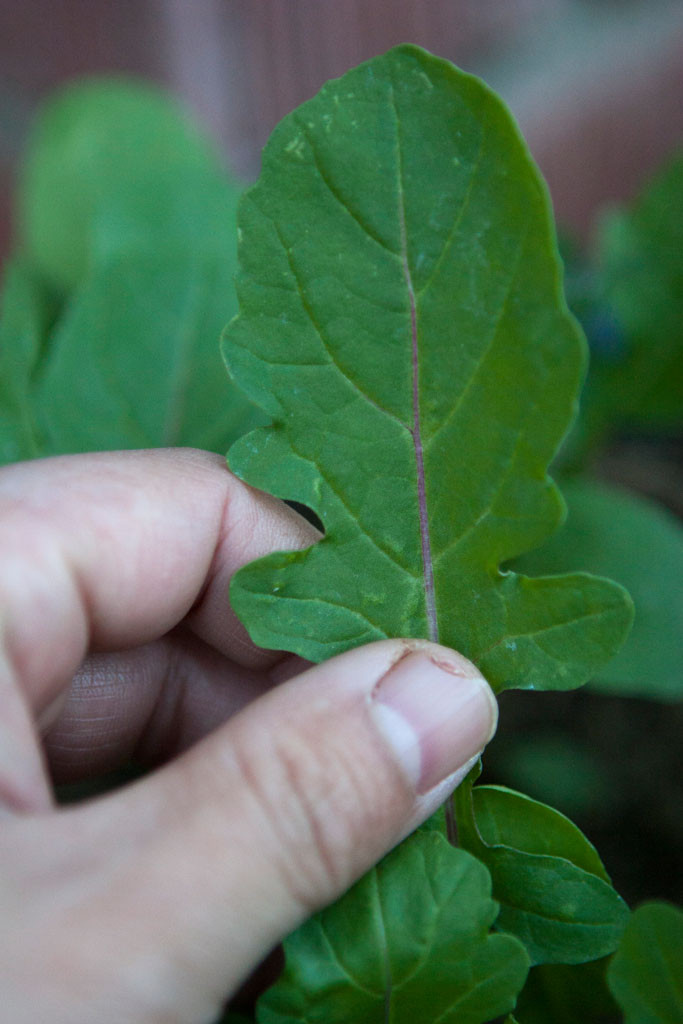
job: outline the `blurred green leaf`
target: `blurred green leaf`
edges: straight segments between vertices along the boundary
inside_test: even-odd
[[[0,296],[0,464],[33,457],[42,451],[42,441],[31,396],[32,381],[51,314],[51,305],[39,283],[21,260],[15,259],[5,265]]]
[[[481,1024],[511,1009],[528,972],[528,959],[521,944],[510,936],[488,934],[498,909],[490,894],[490,880],[485,867],[462,849],[454,849],[436,831],[413,835],[354,886],[337,904],[315,916],[285,941],[286,969],[278,982],[261,997],[257,1009],[258,1024],[383,1024],[388,1020],[400,1024],[440,1020],[444,1024]]]
[[[5,290],[2,341],[3,390],[0,394],[0,455],[4,460],[75,451],[148,446],[191,445],[223,452],[244,432],[265,419],[226,378],[219,353],[220,332],[236,310],[233,280],[236,257],[235,210],[239,189],[228,177],[207,139],[190,124],[173,102],[145,85],[123,80],[103,80],[69,86],[44,106],[32,134],[20,189],[21,284],[10,276]],[[31,348],[31,373],[20,373],[17,361]],[[44,294],[54,294],[52,318],[41,315]]]
[[[494,896],[502,906],[495,927],[517,937],[524,943],[533,965],[545,963],[581,963],[607,955],[616,948],[628,915],[628,908],[612,887],[595,849],[572,822],[557,811],[504,787],[484,786],[471,790],[471,777],[456,790],[455,799],[459,839],[463,846],[485,863],[491,873]]]
[[[611,1024],[619,1012],[607,987],[605,973],[609,960],[606,958],[588,963],[576,965],[544,965],[533,968],[519,997],[515,1013],[519,1024],[604,1024]]]
[[[591,342],[591,367],[582,398],[581,427],[585,435],[598,440],[621,426],[671,429],[683,424],[683,154],[672,161],[647,187],[631,207],[605,217],[599,239],[599,254],[596,272],[595,299],[589,312],[583,309],[582,321]],[[612,339],[618,334],[618,342],[605,343],[606,330]]]
[[[532,574],[550,574],[582,570],[615,579],[628,589],[633,599],[636,613],[633,628],[623,647],[610,662],[601,667],[591,689],[605,693],[668,700],[683,698],[683,602],[681,598],[681,581],[683,577],[683,529],[677,519],[651,501],[585,478],[563,479],[562,490],[568,505],[568,517],[562,528],[541,548],[525,555],[515,563],[515,569]]]
[[[653,902],[640,905],[632,915],[619,947],[609,967],[607,975],[610,988],[624,1015],[625,1024],[679,1024],[683,1019],[683,911],[667,903]]]
[[[229,303],[232,273],[229,261],[211,256],[189,258],[136,253],[113,259],[93,272],[71,299],[55,329],[35,388],[34,399],[50,453],[118,448],[190,445],[222,452],[243,430],[262,422],[262,416],[236,394],[232,394],[222,366],[218,341]]]
[[[63,89],[45,103],[34,123],[20,180],[19,197],[20,242],[28,258],[54,287],[68,294],[92,269],[120,253],[143,250],[179,256],[187,252],[224,256],[233,252],[235,212],[239,189],[230,181],[211,144],[170,98],[140,81],[107,78],[81,82]]]
[[[683,422],[683,158],[682,154],[659,174],[629,210],[616,213],[606,220],[602,234],[602,271],[608,296],[624,328],[628,346],[628,356],[617,372],[601,377],[601,368],[596,366],[596,386],[603,389],[604,399],[609,395],[613,410],[625,420],[668,426]]]

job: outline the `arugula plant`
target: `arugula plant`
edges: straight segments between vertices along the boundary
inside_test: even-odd
[[[550,208],[544,185],[505,107],[482,83],[413,47],[403,47],[351,71],[283,121],[265,151],[262,179],[243,198],[239,216],[239,314],[226,333],[224,351],[236,387],[227,384],[218,364],[216,334],[233,312],[235,184],[227,179],[209,145],[166,99],[146,87],[116,81],[73,86],[46,106],[31,138],[20,190],[18,253],[5,270],[0,321],[0,462],[74,450],[188,443],[220,450],[258,424],[231,448],[230,464],[244,479],[316,512],[324,538],[307,552],[279,553],[244,569],[233,582],[232,601],[258,643],[319,659],[370,639],[401,634],[438,639],[475,659],[498,692],[508,688],[567,689],[584,683],[671,700],[680,696],[680,633],[670,615],[683,552],[680,526],[647,501],[622,496],[590,479],[581,460],[558,462],[569,510],[546,472],[573,418],[587,359],[583,335],[566,306]],[[637,1001],[655,1000],[656,979],[625,991],[623,977],[649,935],[645,908],[631,918],[591,844],[567,817],[504,786],[473,786],[476,770],[451,802],[337,903],[286,940],[286,972],[258,1003],[258,1021],[484,1021],[515,1010],[509,1022],[576,1024],[613,1017],[617,1000],[631,1022],[670,1019],[637,1015]],[[610,261],[607,242],[600,297],[620,319],[622,373],[650,396],[630,402],[630,421],[651,417],[658,384],[645,378],[661,364],[642,355],[657,337],[668,388],[675,392],[680,353],[671,337],[682,321],[670,312],[680,271],[677,226],[661,214],[680,186],[680,162],[605,237],[627,239],[630,256]],[[585,414],[578,431],[595,451],[617,416],[609,359],[600,361],[593,349],[602,384],[588,383],[602,412]],[[654,278],[669,333],[638,309]],[[602,576],[614,576],[635,593],[638,615],[633,636],[614,660],[633,615],[627,594]],[[640,300],[630,302],[626,276],[639,252]],[[666,916],[656,935],[663,962],[673,923]],[[663,233],[668,256],[660,260],[657,245]]]

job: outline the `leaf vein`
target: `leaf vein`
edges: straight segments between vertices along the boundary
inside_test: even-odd
[[[509,640],[514,640],[531,638],[556,631],[565,629],[577,623],[585,621],[592,618],[598,618],[603,617],[610,607],[606,607],[597,611],[589,612],[583,615],[534,630],[523,632],[505,634],[498,640],[489,647],[477,655],[477,660],[481,659],[503,643]],[[556,660],[560,660],[551,653],[549,656]],[[505,603],[506,611],[509,605]]]
[[[389,1024],[391,1018],[393,987],[393,979],[390,960],[386,927],[379,886],[377,869],[372,874],[374,885],[373,893],[376,910],[377,923],[381,939],[381,954],[384,971],[385,984],[384,989],[384,1024]]]
[[[410,319],[413,425],[410,431],[413,443],[417,481],[419,530],[421,544],[423,585],[428,636],[431,641],[438,642],[439,633],[427,498],[423,443],[421,434],[419,342],[417,303],[410,268],[407,233],[407,225],[403,160],[400,120],[392,80],[390,84],[390,96],[395,120],[399,215],[403,270],[408,294]]]
[[[461,205],[439,255],[426,280],[416,294],[420,299],[432,284],[445,257],[450,248],[464,216],[471,199],[477,174],[481,165],[484,154],[485,132],[482,131],[478,152]]]
[[[405,429],[410,430],[409,426],[402,421],[397,415],[384,407],[364,391],[356,381],[343,368],[333,354],[333,350],[318,320],[312,307],[305,294],[304,287],[290,249],[282,235],[279,225],[275,219],[259,207],[260,211],[272,224],[285,255],[300,298],[302,307],[308,318],[329,358],[330,364],[334,366],[343,378],[364,400]]]
[[[401,260],[400,254],[394,251],[363,219],[358,212],[353,209],[343,197],[322,165],[318,153],[305,124],[300,118],[295,118],[295,122],[301,130],[308,143],[319,176],[331,195],[361,229],[363,233],[395,259]]]
[[[330,600],[319,596],[311,597],[287,594],[278,595],[277,601],[294,601],[318,604],[323,604],[342,609],[357,618],[365,622],[374,630],[381,634],[384,638],[388,638],[388,634],[365,614],[355,609],[351,609],[347,605]]]
[[[364,985],[350,969],[342,962],[337,951],[328,934],[322,915],[319,919],[319,926],[332,958],[342,972],[358,990],[375,999],[381,998],[380,993],[376,992]]]
[[[428,452],[436,439],[450,424],[460,411],[469,392],[485,366],[487,360],[494,348],[501,327],[513,292],[513,287],[521,265],[521,258],[524,251],[529,231],[525,231],[519,244],[515,258],[512,264],[512,270],[506,286],[491,334],[478,358],[475,366],[458,398],[446,417],[427,441],[425,447]]]

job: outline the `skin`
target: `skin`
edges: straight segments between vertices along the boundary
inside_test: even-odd
[[[209,1022],[269,950],[313,911],[334,899],[443,801],[495,728],[495,711],[476,669],[453,652],[419,641],[383,640],[312,668],[292,655],[257,650],[229,608],[229,579],[240,566],[270,551],[309,546],[317,532],[285,505],[235,480],[218,457],[189,449],[71,456],[11,466],[0,471],[0,980],[3,1021],[57,1024]],[[380,685],[394,672],[402,708],[412,677],[437,664],[462,687],[477,679],[477,699],[431,738],[428,791],[403,756],[398,760],[391,731],[377,726],[371,706]],[[112,769],[132,758],[152,769],[143,779],[97,799],[68,807],[55,806],[52,782],[80,779]]]

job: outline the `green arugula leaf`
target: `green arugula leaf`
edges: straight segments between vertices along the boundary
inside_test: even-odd
[[[599,692],[678,701],[683,697],[683,604],[679,599],[683,567],[683,530],[675,518],[653,502],[586,478],[564,480],[562,488],[569,510],[568,518],[560,531],[542,548],[519,559],[515,567],[526,573],[559,573],[579,569],[615,578],[628,589],[634,600],[636,615],[633,629],[623,648],[611,662],[601,668],[590,688]]]
[[[525,795],[502,786],[482,785],[473,789],[472,794],[475,818],[480,835],[489,846],[506,845],[529,853],[561,857],[590,873],[609,882],[609,877],[594,846],[569,819],[558,811]]]
[[[415,834],[354,886],[337,904],[314,917],[285,941],[286,969],[278,982],[261,997],[257,1007],[258,1024],[299,1024],[303,1021],[330,1024],[381,1024],[389,1019],[398,1024],[437,1020],[443,1024],[480,1024],[510,1010],[527,975],[528,961],[522,945],[510,936],[487,934],[498,908],[490,896],[490,880],[486,868],[463,850],[453,848],[436,832]]]
[[[605,974],[608,958],[579,965],[545,965],[533,968],[519,997],[516,1009],[518,1024],[600,1024],[611,1024],[618,1015],[618,1009],[607,988]]]
[[[235,308],[232,280],[235,267],[237,186],[228,179],[208,141],[190,125],[173,103],[150,88],[130,82],[104,80],[69,87],[47,103],[33,132],[21,187],[20,228],[24,274],[30,276],[34,292],[10,295],[3,301],[17,311],[2,329],[3,389],[0,396],[2,459],[88,450],[163,445],[191,445],[223,452],[244,431],[265,420],[226,379],[220,361],[219,336]],[[8,361],[16,362],[26,343],[24,322],[33,326],[32,373],[10,372]],[[52,295],[53,313],[48,322],[41,312],[43,293]]]
[[[518,937],[524,943],[533,965],[549,963],[577,964],[600,958],[616,949],[628,916],[628,908],[612,887],[595,849],[575,826],[563,815],[549,807],[504,787],[484,786],[471,789],[471,775],[454,795],[460,843],[486,865],[491,873],[494,897],[502,905],[495,927]]]
[[[608,982],[615,999],[624,1012],[625,1024],[679,1024],[683,1017],[683,911],[673,906],[659,901],[640,905],[632,915],[620,945],[608,969]]]
[[[28,258],[55,289],[67,293],[78,285],[93,267],[115,255],[140,249],[178,255],[189,251],[222,255],[233,246],[234,212],[240,190],[228,178],[208,140],[168,97],[140,81],[102,78],[67,86],[44,104],[34,124],[20,181],[19,200],[19,228],[22,247]]]
[[[562,499],[545,472],[573,414],[584,361],[583,340],[564,303],[547,194],[507,110],[481,82],[414,47],[400,47],[334,80],[279,125],[264,152],[262,177],[240,202],[240,315],[227,330],[224,351],[232,377],[274,420],[273,426],[251,434],[231,448],[230,468],[255,486],[314,508],[325,527],[325,539],[305,552],[274,554],[241,570],[232,583],[232,603],[259,646],[291,650],[315,662],[367,641],[395,635],[436,638],[476,661],[495,687],[570,688],[585,682],[622,642],[632,617],[629,599],[619,586],[583,575],[530,580],[497,567],[547,538],[562,520]]]
[[[75,293],[52,334],[33,397],[51,453],[120,448],[189,445],[222,452],[242,431],[263,420],[260,414],[230,390],[222,370],[218,341],[230,302],[232,268],[229,260],[209,256],[193,258],[135,253],[113,259],[97,269]]]

